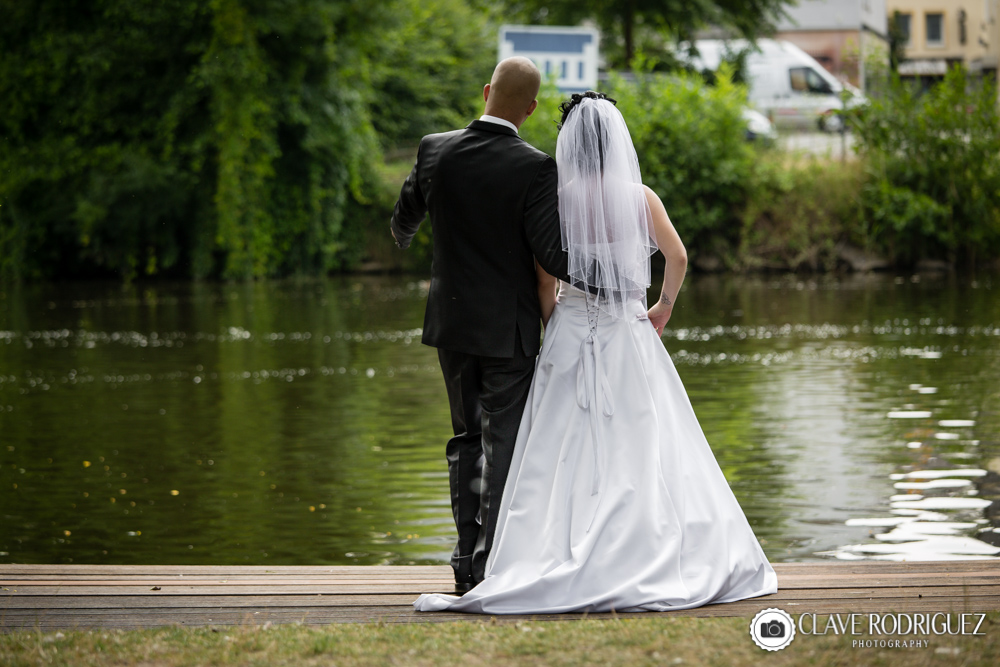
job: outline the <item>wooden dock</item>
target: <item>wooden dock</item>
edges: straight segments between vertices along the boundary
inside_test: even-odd
[[[394,623],[482,620],[484,616],[449,613],[416,613],[411,606],[417,594],[427,592],[449,592],[453,584],[449,566],[116,566],[94,565],[0,565],[0,632],[20,629],[113,628],[300,623],[315,624],[380,621]],[[778,607],[790,613],[937,612],[965,613],[1000,610],[1000,560],[968,560],[920,563],[836,562],[775,564],[780,590],[776,595],[670,613],[691,616],[736,616],[750,618],[763,608]],[[563,620],[612,617],[611,613],[496,617],[501,621],[514,619]]]

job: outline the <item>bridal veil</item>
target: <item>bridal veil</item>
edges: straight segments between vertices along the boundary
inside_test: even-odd
[[[625,317],[626,303],[644,299],[650,283],[649,257],[657,250],[649,209],[642,184],[637,156],[625,121],[612,100],[583,96],[567,115],[559,134],[556,152],[559,177],[559,208],[563,246],[568,254],[568,273],[572,285],[592,296],[600,309],[619,319]]]

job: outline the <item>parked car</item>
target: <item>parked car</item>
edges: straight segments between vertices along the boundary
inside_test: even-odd
[[[756,42],[756,49],[747,54],[745,75],[749,87],[748,101],[753,108],[765,115],[778,127],[817,128],[832,132],[842,130],[843,120],[838,112],[866,103],[866,98],[856,87],[838,80],[819,63],[796,45],[785,41],[762,39]],[[699,55],[692,58],[682,55],[695,69],[715,71],[730,53],[739,53],[752,45],[743,40],[699,40],[694,43]]]
[[[744,107],[742,114],[743,119],[746,124],[746,138],[751,141],[760,141],[766,143],[771,143],[777,140],[777,133],[775,128],[768,118],[759,112],[748,107]]]

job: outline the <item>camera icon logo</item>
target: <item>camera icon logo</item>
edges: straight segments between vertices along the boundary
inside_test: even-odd
[[[776,608],[768,608],[759,612],[750,624],[750,636],[758,647],[770,651],[776,651],[784,648],[790,644],[795,634],[795,624],[791,616],[783,610]]]

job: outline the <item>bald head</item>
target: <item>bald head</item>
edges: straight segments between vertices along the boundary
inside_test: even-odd
[[[537,104],[536,97],[540,88],[541,76],[539,70],[531,60],[524,57],[517,56],[502,60],[496,67],[490,82],[484,89],[484,98],[486,102],[485,114],[507,119],[519,127],[532,112]]]

